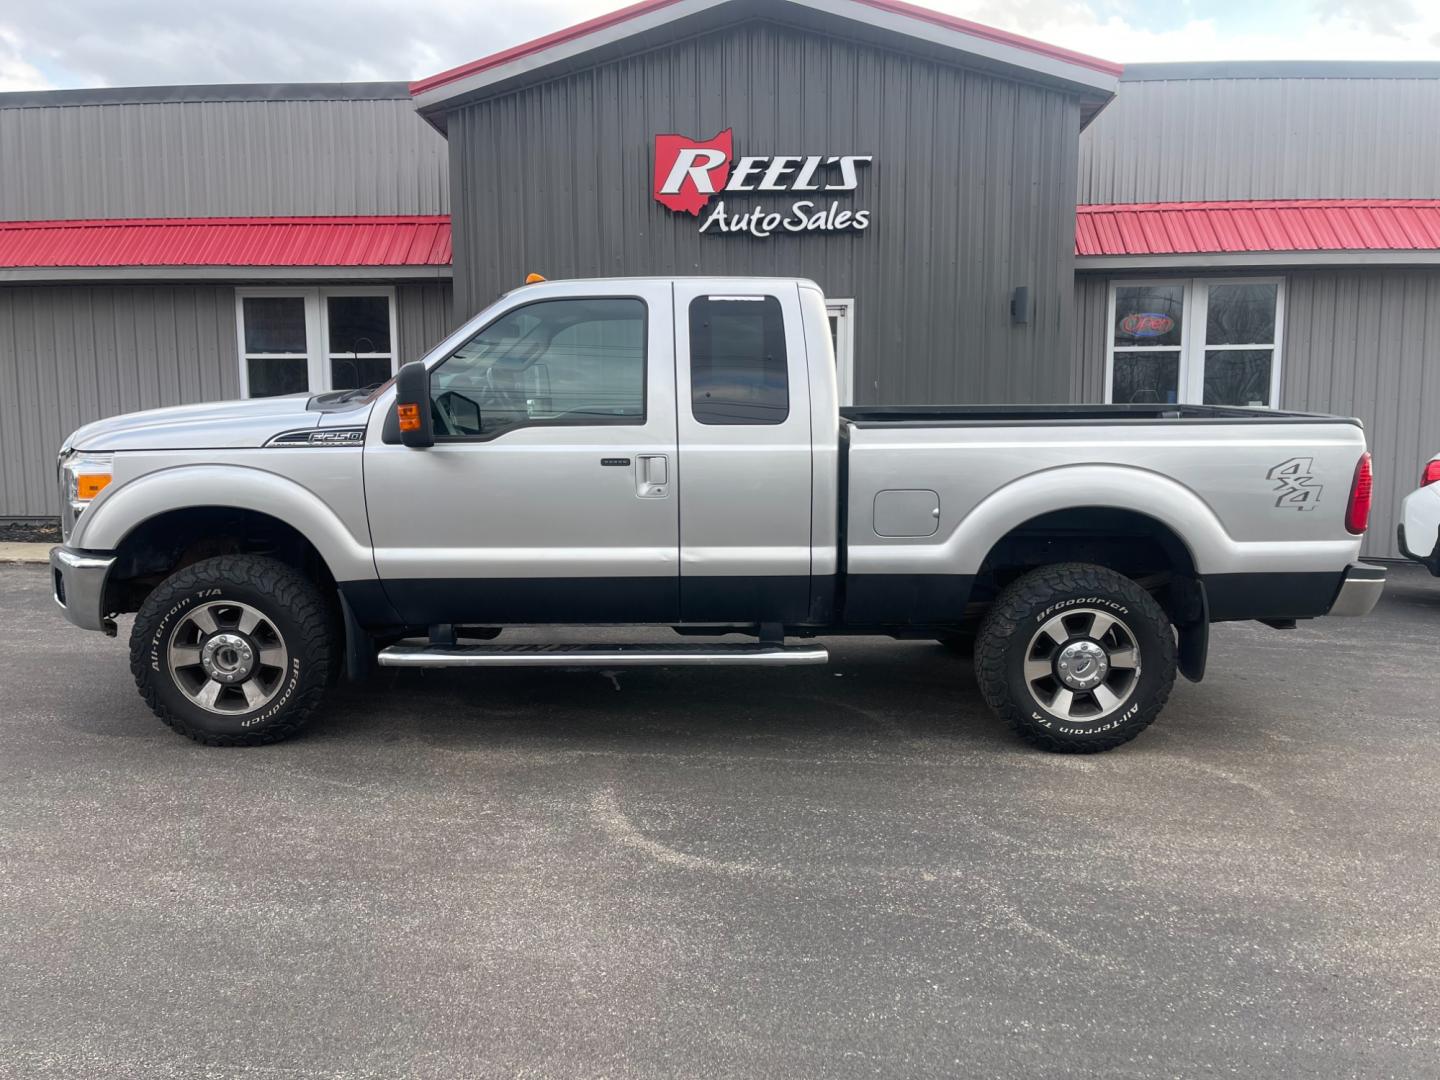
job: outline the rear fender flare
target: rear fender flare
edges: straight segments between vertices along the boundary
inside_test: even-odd
[[[1124,466],[1077,465],[1053,468],[1019,478],[988,495],[958,525],[942,545],[945,561],[960,573],[975,574],[998,543],[1012,531],[1045,514],[1083,507],[1123,510],[1150,517],[1172,531],[1189,552],[1198,574],[1229,564],[1237,546],[1211,508],[1198,495],[1175,480],[1147,470]]]

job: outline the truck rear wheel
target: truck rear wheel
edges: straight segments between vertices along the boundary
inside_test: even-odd
[[[297,732],[323,697],[336,656],[332,614],[321,591],[297,570],[274,559],[249,555],[230,555],[207,559],[177,571],[152,591],[138,611],[130,639],[131,669],[143,697],[159,718],[182,735],[213,746],[252,746],[279,741]]]
[[[999,595],[982,622],[975,649],[975,671],[984,699],[1017,733],[1036,746],[1053,752],[1090,753],[1111,749],[1134,738],[1152,722],[1166,702],[1176,675],[1176,644],[1169,619],[1153,598],[1133,581],[1107,568],[1072,562],[1040,568],[1016,580]]]

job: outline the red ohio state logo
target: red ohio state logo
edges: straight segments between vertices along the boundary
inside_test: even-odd
[[[698,141],[681,135],[663,134],[656,136],[655,149],[654,194],[656,200],[672,210],[698,216],[712,195],[724,188],[729,176],[733,145],[732,129],[726,129],[707,141]]]

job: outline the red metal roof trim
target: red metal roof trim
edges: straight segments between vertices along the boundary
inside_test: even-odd
[[[1259,252],[1440,250],[1440,199],[1337,199],[1094,205],[1077,207],[1075,252],[1079,256],[1121,256],[1242,253]]]
[[[442,215],[393,216],[67,220],[0,222],[0,267],[170,267],[193,266],[276,267],[416,267],[449,265],[452,259],[450,218]]]
[[[466,77],[539,52],[674,4],[679,0],[643,0],[635,4],[416,81],[409,84],[412,97]],[[1117,76],[1123,72],[1123,65],[1115,63],[946,14],[900,0],[855,0],[873,8],[914,18],[981,38]]]

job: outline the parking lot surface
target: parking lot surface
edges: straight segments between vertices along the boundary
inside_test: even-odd
[[[1120,751],[1094,757],[1047,756],[1014,741],[980,702],[968,665],[932,643],[833,638],[833,666],[771,671],[494,672],[388,672],[337,693],[303,738],[259,750],[211,750],[178,738],[149,714],[131,684],[124,644],[68,627],[50,607],[44,567],[0,567],[0,1075],[21,1077],[421,1077],[1440,1076],[1440,688],[1440,583],[1404,566],[1370,620],[1322,620],[1285,633],[1247,624],[1217,627],[1205,684],[1180,683],[1156,726]]]

